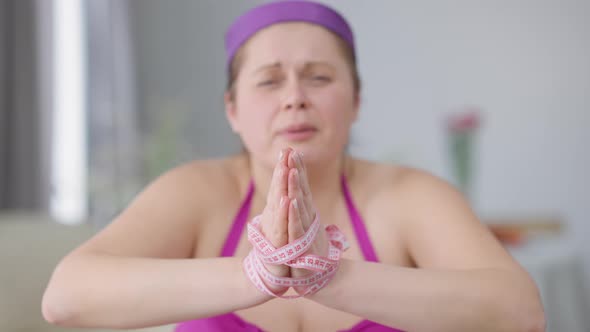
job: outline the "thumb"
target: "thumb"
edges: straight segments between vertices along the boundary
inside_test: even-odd
[[[288,232],[289,242],[291,243],[293,242],[305,234],[300,215],[298,206],[299,202],[295,199],[292,199],[289,205],[288,220]]]

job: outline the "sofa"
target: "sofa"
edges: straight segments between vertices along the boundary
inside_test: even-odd
[[[41,301],[44,290],[54,268],[61,258],[95,233],[96,229],[89,224],[74,226],[61,225],[44,216],[22,213],[0,213],[0,332],[101,332],[116,331],[109,329],[67,329],[48,324],[43,318],[41,312]],[[131,331],[154,332],[169,332],[173,330],[173,325],[141,329]]]

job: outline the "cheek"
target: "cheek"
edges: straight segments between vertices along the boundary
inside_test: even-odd
[[[319,98],[317,99],[318,109],[322,110],[323,116],[328,124],[335,130],[340,131],[348,131],[354,117],[354,100],[346,90],[342,89],[334,89],[334,90],[324,94]]]
[[[242,138],[247,145],[258,145],[265,141],[269,135],[271,128],[271,123],[273,111],[273,107],[267,98],[261,98],[252,93],[244,94],[244,97],[237,100],[237,111],[239,115],[240,129]]]
[[[353,119],[354,109],[353,98],[343,89],[339,91],[332,91],[324,97],[317,100],[318,108],[321,114],[323,126],[325,131],[326,146],[330,147],[324,154],[334,157],[345,147],[349,139],[351,126]]]
[[[275,108],[274,104],[271,99],[271,98],[260,96],[251,92],[248,96],[242,99],[238,106],[242,111],[244,118],[243,120],[252,125],[257,125],[258,128],[270,125],[269,122],[271,118]]]

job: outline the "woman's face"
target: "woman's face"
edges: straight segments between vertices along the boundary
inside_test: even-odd
[[[232,129],[241,136],[242,141],[253,157],[270,165],[275,164],[280,148],[291,147],[304,153],[306,162],[311,163],[321,161],[334,160],[340,156],[347,142],[351,125],[357,117],[359,101],[355,91],[350,67],[336,38],[332,33],[319,26],[300,22],[276,24],[258,32],[243,46],[240,69],[235,82],[235,94],[233,99],[226,93],[226,112]]]

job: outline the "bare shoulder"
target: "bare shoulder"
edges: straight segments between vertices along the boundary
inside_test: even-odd
[[[432,204],[443,201],[456,200],[456,204],[466,204],[461,194],[453,186],[443,179],[427,171],[403,165],[382,163],[360,159],[354,159],[354,175],[359,186],[366,192],[370,192],[370,201],[374,204],[385,204],[389,206],[395,205],[396,214],[404,213],[411,215],[417,209],[423,210],[425,203]]]
[[[423,170],[402,165],[378,162],[355,158],[352,160],[353,164],[353,176],[357,188],[367,196],[370,203],[375,204],[385,203],[389,205],[396,201],[396,211],[400,211],[400,207],[406,207],[410,202],[409,197],[420,191],[427,190],[432,190],[436,188],[440,190],[453,190],[451,186],[447,184],[442,180]]]
[[[379,189],[390,193],[403,192],[410,190],[434,188],[450,190],[454,190],[453,186],[449,184],[444,180],[427,171],[399,164],[392,164],[372,161],[358,158],[353,158],[355,176],[361,176],[363,181],[376,186],[374,189]]]
[[[192,161],[171,170],[164,174],[154,182],[154,185],[160,185],[165,192],[168,189],[174,189],[176,195],[184,193],[193,198],[199,197],[199,202],[209,205],[212,202],[218,201],[218,197],[226,197],[227,194],[235,191],[236,186],[240,186],[240,174],[236,171],[238,163],[242,162],[239,157],[228,157],[230,158]]]
[[[354,186],[361,200],[360,205],[365,207],[368,219],[379,221],[379,229],[387,229],[398,235],[412,217],[412,210],[417,203],[415,197],[420,197],[419,191],[423,191],[430,187],[445,187],[441,180],[426,172],[418,169],[402,165],[378,162],[354,158],[353,163],[353,171]],[[451,190],[449,185],[446,190]]]
[[[193,220],[206,217],[207,210],[215,208],[214,204],[218,203],[220,198],[235,190],[239,177],[234,170],[234,165],[237,161],[235,157],[220,159],[196,160],[181,165],[167,171],[152,181],[135,199],[129,207],[132,208],[136,202],[152,197],[154,206],[170,206],[187,212],[191,215]]]
[[[384,224],[380,228],[395,227],[396,239],[404,244],[413,261],[420,267],[447,268],[468,268],[491,267],[516,268],[518,266],[479,219],[462,193],[445,180],[427,171],[405,166],[384,164],[359,160],[354,160],[360,180],[365,182],[365,191],[371,191],[368,210],[378,214]]]
[[[241,156],[232,156],[227,158],[219,159],[197,160],[179,166],[165,173],[151,183],[137,199],[141,199],[142,195],[151,196],[158,199],[153,202],[157,206],[168,206],[177,211],[184,212],[186,217],[190,219],[190,224],[195,227],[201,226],[205,220],[209,219],[211,213],[216,211],[221,207],[225,206],[226,202],[231,201],[234,195],[238,200],[241,194],[240,188],[245,187],[248,176],[239,172],[248,168],[243,164],[247,161]]]
[[[192,257],[200,229],[211,212],[217,209],[239,185],[239,175],[235,173],[238,157],[222,159],[195,161],[184,164],[166,172],[152,182],[134,198],[132,202],[104,229],[82,246],[80,250],[103,252],[117,255],[174,258],[185,258]]]

